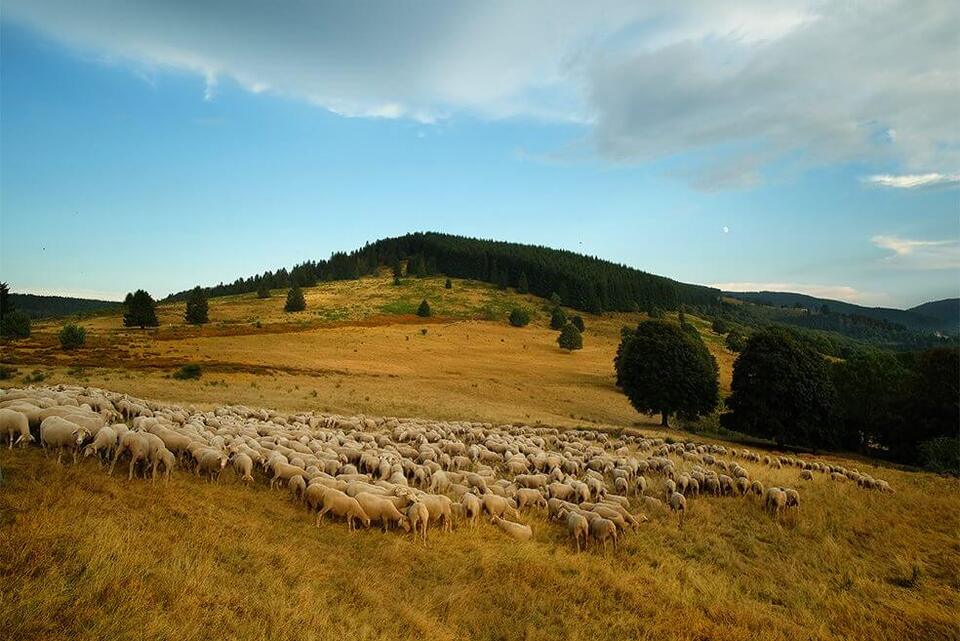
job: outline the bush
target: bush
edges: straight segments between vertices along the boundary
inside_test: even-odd
[[[960,438],[952,437],[940,437],[920,443],[918,447],[920,463],[927,469],[939,473],[960,474]]]
[[[445,289],[452,289],[452,283],[451,279],[447,278],[444,285]]]
[[[70,350],[82,346],[85,342],[86,333],[84,328],[75,324],[66,324],[58,334],[60,343],[63,349]]]
[[[518,308],[513,308],[510,313],[509,318],[510,324],[515,327],[523,327],[529,324],[530,320],[530,314],[526,309]]]
[[[578,315],[572,316],[571,323],[582,333],[585,329],[585,325],[582,316]]]
[[[729,330],[727,323],[722,319],[714,319],[712,323],[712,329],[715,333],[720,334],[727,334]]]
[[[265,280],[261,280],[256,292],[257,298],[261,299],[265,299],[270,298],[271,295],[270,290]]]
[[[566,314],[562,308],[558,306],[555,306],[551,313],[550,325],[551,329],[560,330],[567,324],[567,318]]]
[[[572,351],[582,349],[582,335],[575,325],[568,323],[563,328],[558,336],[557,341],[561,349]]]
[[[424,299],[420,304],[416,312],[417,316],[423,317],[427,317],[431,316],[431,309],[429,303]]]
[[[30,336],[31,332],[31,322],[29,316],[25,313],[21,311],[11,311],[4,316],[0,325],[0,335],[5,338],[26,338]]]
[[[183,366],[172,374],[173,378],[180,380],[199,379],[202,374],[202,370],[199,364],[188,364]]]
[[[4,365],[0,367],[0,380],[7,380],[12,378],[18,373],[18,369],[14,367]]]
[[[301,289],[297,286],[292,286],[288,292],[286,302],[284,308],[285,312],[295,312],[304,311],[306,307],[306,303],[304,295]]]
[[[186,323],[200,325],[208,322],[208,303],[207,298],[201,287],[197,286],[191,293],[186,303],[185,318]]]
[[[732,331],[726,336],[725,343],[726,347],[731,351],[739,353],[743,351],[747,341],[745,337],[740,332]]]

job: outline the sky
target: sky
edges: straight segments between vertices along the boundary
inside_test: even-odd
[[[117,299],[140,287],[159,297],[200,284],[210,285],[355,248],[379,238],[427,230],[571,249],[684,281],[743,291],[766,289],[799,292],[868,305],[907,307],[960,293],[960,4],[952,1],[784,2],[773,0],[664,2],[307,2],[95,0],[4,0],[0,8],[0,278],[18,292]]]

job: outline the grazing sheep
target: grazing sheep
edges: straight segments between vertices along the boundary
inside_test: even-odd
[[[235,471],[243,482],[253,482],[254,480],[252,474],[253,462],[250,456],[244,453],[237,453],[232,456],[232,463]]]
[[[481,502],[477,496],[468,492],[461,496],[460,503],[463,507],[465,519],[473,529],[477,526],[483,509]]]
[[[523,511],[527,506],[540,509],[546,509],[547,503],[540,491],[536,489],[520,488],[517,494],[518,510]]]
[[[581,538],[584,550],[587,546],[589,541],[589,522],[586,517],[572,510],[566,513],[566,525],[569,535],[573,538],[577,552],[581,552]]]
[[[40,427],[41,445],[46,448],[54,448],[58,449],[57,464],[61,462],[62,453],[64,449],[70,449],[73,455],[74,464],[77,460],[77,451],[89,433],[86,429],[58,416],[53,415],[42,420]]]
[[[616,550],[618,539],[618,535],[616,525],[611,521],[605,518],[598,516],[590,521],[589,530],[590,536],[593,536],[594,541],[602,543],[604,550],[606,550],[608,541],[612,541],[613,549]]]
[[[84,448],[84,457],[88,457],[92,455],[97,455],[99,467],[102,467],[103,463],[102,454],[106,454],[107,461],[110,459],[118,443],[118,436],[116,430],[111,426],[103,426],[94,436],[94,440]]]
[[[505,515],[515,518],[519,518],[518,512],[508,499],[494,494],[484,494],[481,499],[483,509],[491,518],[496,517],[501,517]]]
[[[760,497],[764,495],[764,486],[760,481],[756,480],[751,483],[751,490],[756,496]]]
[[[533,532],[530,526],[508,521],[498,516],[493,516],[493,523],[509,536],[519,541],[527,541],[533,538]]]
[[[674,492],[669,498],[668,502],[670,509],[678,514],[678,523],[682,525],[686,510],[686,500],[684,496],[678,492]]]
[[[301,499],[306,489],[306,483],[302,475],[294,475],[288,481],[288,488],[294,495],[296,499]]]
[[[800,479],[803,480],[813,480],[813,476],[812,471],[805,469],[800,471]]]
[[[407,507],[406,515],[409,523],[409,526],[413,533],[414,541],[419,536],[425,544],[427,540],[427,535],[429,519],[429,511],[423,503],[415,502]],[[457,506],[463,507],[461,503]]]
[[[452,502],[450,498],[444,495],[425,494],[418,497],[418,500],[425,505],[428,510],[430,520],[441,523],[441,530],[447,532],[452,531]]]
[[[18,411],[11,409],[5,408],[0,410],[0,436],[5,435],[9,437],[9,449],[13,449],[16,440],[16,444],[26,444],[35,441],[30,432],[30,426],[29,421],[26,415]]]
[[[169,481],[170,475],[173,470],[176,466],[177,460],[175,454],[168,449],[164,449],[160,454],[160,459],[164,469],[163,475],[165,481]]]
[[[772,487],[767,489],[764,498],[764,503],[765,509],[778,518],[783,514],[787,503],[787,496],[784,491],[777,487]]]
[[[744,477],[736,477],[736,488],[740,496],[744,496],[749,492],[750,488],[750,482],[748,478]]]
[[[799,494],[797,490],[790,488],[784,488],[784,492],[786,497],[786,508],[799,508],[800,504]]]
[[[225,453],[210,449],[208,449],[201,454],[197,464],[196,475],[200,477],[202,473],[207,473],[211,481],[218,482],[221,474],[228,461],[228,457]]]
[[[364,513],[369,517],[370,521],[379,521],[385,533],[393,522],[403,527],[406,531],[410,531],[410,524],[406,515],[400,512],[391,500],[386,497],[367,492],[362,492],[354,496]]]
[[[334,489],[328,488],[322,493],[321,502],[322,507],[318,513],[315,526],[319,527],[328,511],[347,520],[348,531],[354,531],[354,519],[359,520],[365,528],[370,526],[371,520],[365,513],[356,499]]]
[[[130,453],[130,462],[129,466],[128,481],[133,479],[135,465],[139,461],[147,461],[149,453],[149,444],[141,433],[130,431],[123,435],[115,452],[113,458],[108,474],[112,475],[115,466],[121,455],[126,452]]]

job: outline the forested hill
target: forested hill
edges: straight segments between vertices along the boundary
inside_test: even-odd
[[[552,248],[426,232],[379,240],[349,253],[335,252],[329,259],[302,263],[288,270],[284,268],[208,288],[207,295],[214,296],[253,292],[263,283],[272,288],[313,285],[318,281],[351,279],[375,272],[381,265],[396,269],[405,264],[407,275],[426,275],[440,273],[454,277],[484,281],[545,297],[557,293],[565,305],[592,312],[676,309],[680,303],[699,307],[716,306],[720,290],[682,283],[598,258]],[[187,291],[171,295],[168,299],[183,300]]]
[[[726,296],[765,306],[802,308],[814,312],[827,311],[834,314],[865,318],[902,326],[907,329],[917,331],[946,331],[956,335],[960,318],[956,312],[951,320],[948,312],[951,301],[956,310],[957,298],[927,304],[908,310],[877,307],[867,307],[841,301],[820,298],[797,293],[761,291],[759,292],[725,292]]]
[[[69,316],[80,313],[91,313],[106,310],[115,309],[121,306],[121,302],[56,296],[51,296],[11,293],[9,297],[13,309],[22,311],[32,318],[45,318]]]
[[[946,323],[955,328],[960,326],[960,298],[951,298],[937,301],[928,302],[910,309],[907,311],[919,314],[924,316],[938,319]]]

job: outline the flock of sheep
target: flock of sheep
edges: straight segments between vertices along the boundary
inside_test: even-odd
[[[327,514],[344,520],[350,530],[376,522],[385,530],[398,526],[425,542],[430,526],[451,530],[456,522],[474,527],[487,518],[509,537],[527,541],[535,535],[521,515],[534,510],[545,512],[549,521],[562,523],[577,551],[591,545],[616,546],[624,535],[655,515],[673,511],[682,527],[688,501],[701,495],[753,497],[776,519],[800,508],[800,493],[794,488],[764,487],[738,461],[761,463],[772,468],[798,467],[800,480],[812,480],[815,473],[880,491],[893,491],[886,481],[835,465],[783,456],[769,456],[713,445],[591,431],[469,422],[438,422],[415,419],[347,417],[306,412],[294,414],[226,405],[205,413],[143,400],[95,388],[60,386],[0,390],[0,436],[9,440],[9,448],[37,443],[61,458],[96,457],[111,475],[119,463],[126,467],[128,479],[168,477],[177,467],[216,481],[229,465],[241,483],[255,483],[258,476],[271,487],[286,487],[321,524]]]

